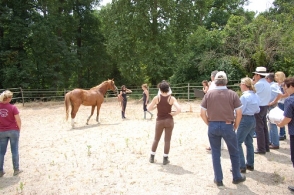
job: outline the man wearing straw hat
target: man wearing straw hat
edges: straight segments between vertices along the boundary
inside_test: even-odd
[[[265,67],[257,67],[255,72],[253,72],[254,74],[255,85],[254,86],[256,90],[256,93],[260,99],[260,112],[255,114],[256,124],[256,131],[257,145],[257,149],[253,152],[256,154],[264,154],[269,151],[269,136],[267,123],[266,114],[267,116],[268,107],[271,97],[271,89],[270,85],[265,78],[269,73],[267,73],[267,71]]]

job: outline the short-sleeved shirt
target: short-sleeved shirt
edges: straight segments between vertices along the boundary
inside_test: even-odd
[[[271,91],[271,95],[270,102],[274,100],[279,94],[282,94],[282,90],[281,92],[280,87],[278,84],[279,83],[273,82],[271,82],[270,85]]]
[[[266,80],[265,78],[262,78],[254,85],[256,90],[256,94],[259,96],[260,100],[260,106],[268,106],[269,102],[270,104],[271,94],[271,90],[270,85]]]
[[[283,85],[285,84],[283,83],[279,84],[278,84],[283,95],[284,94],[285,94],[284,90],[282,86]],[[286,98],[280,98],[278,102],[279,103],[284,104],[284,102]]]
[[[208,91],[212,90],[216,88],[215,81],[212,81],[209,86]]]
[[[204,97],[201,103],[201,108],[207,110],[208,121],[217,121],[232,122],[235,120],[234,111],[236,109],[241,109],[242,105],[240,100],[239,97],[236,92],[230,90],[225,86],[216,86],[215,90],[208,91]]]
[[[241,97],[240,96],[240,100],[242,104],[242,114],[244,115],[248,115],[252,116],[256,113],[259,113],[260,111],[260,106],[259,108],[260,101],[258,96],[252,91],[248,90],[249,91],[244,91]]]
[[[0,103],[0,131],[17,130],[19,130],[19,126],[18,128],[15,118],[15,115],[19,114],[19,112],[17,108],[9,103],[3,104],[5,103]]]
[[[294,94],[292,94],[292,95],[285,99],[284,106],[284,116],[288,118],[289,118],[293,119],[288,123],[288,129],[289,135],[294,135],[294,119],[293,121],[294,113]]]

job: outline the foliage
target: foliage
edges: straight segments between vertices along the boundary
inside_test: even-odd
[[[176,1],[156,0],[135,1],[131,0],[116,0],[97,11],[98,0],[1,0],[0,5],[0,73],[1,77],[0,88],[8,88],[17,87],[45,89],[82,88],[89,88],[96,85],[109,78],[114,78],[118,86],[123,84],[140,86],[143,82],[153,86],[164,79],[174,83],[194,82],[199,83],[203,80],[209,80],[211,71],[216,70],[225,70],[230,80],[237,80],[246,75],[251,76],[257,66],[266,66],[269,72],[282,71],[287,75],[294,75],[294,17],[294,0],[275,0],[272,8],[258,15],[253,12],[245,11],[242,6],[249,0],[180,0]]]

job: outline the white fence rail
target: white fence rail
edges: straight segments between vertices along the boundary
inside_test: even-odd
[[[72,89],[55,90],[41,89],[34,89],[12,88],[7,88],[14,93],[13,98],[13,102],[21,102],[24,106],[26,102],[41,101],[53,101],[51,100],[59,101],[63,101],[66,93]],[[171,86],[173,94],[177,99],[188,101],[195,100],[194,90],[197,89],[201,90],[203,87],[196,84],[190,83],[185,83],[183,84],[177,84]],[[142,96],[142,90],[140,85],[136,87],[130,87],[133,93],[128,94],[129,98],[134,99],[140,99]],[[150,98],[153,98],[158,92],[158,87],[150,87],[149,90]],[[117,94],[111,91],[108,91],[105,96],[106,100],[109,98],[113,98],[117,96]],[[234,84],[230,85],[227,85],[227,87],[235,91],[239,89],[238,85]],[[0,89],[0,93],[5,90],[7,89]]]

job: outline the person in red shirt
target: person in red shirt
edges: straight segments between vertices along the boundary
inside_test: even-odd
[[[19,114],[19,112],[16,106],[10,104],[11,99],[12,101],[13,94],[11,91],[7,90],[3,92],[2,92],[0,96],[0,177],[2,177],[5,173],[3,168],[4,166],[4,157],[6,153],[7,150],[8,142],[10,142],[10,146],[12,154],[12,159],[14,172],[13,175],[15,176],[22,172],[19,168],[19,151],[18,153],[19,140],[21,125],[21,120]]]

